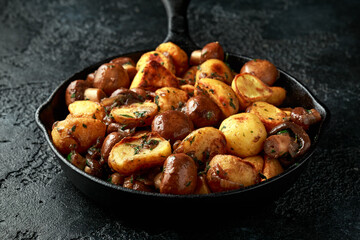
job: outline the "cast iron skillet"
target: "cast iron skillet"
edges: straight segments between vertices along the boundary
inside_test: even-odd
[[[141,51],[123,54],[106,59],[82,70],[63,82],[51,95],[48,100],[39,107],[35,115],[37,123],[44,133],[47,141],[54,152],[57,156],[64,172],[74,185],[89,197],[101,203],[141,203],[146,206],[180,206],[185,204],[198,206],[210,203],[210,204],[224,202],[236,202],[238,206],[245,206],[274,199],[289,188],[294,182],[305,167],[319,142],[319,138],[328,122],[330,117],[330,113],[326,106],[316,99],[308,89],[292,76],[281,70],[279,79],[275,84],[284,87],[287,91],[287,98],[283,105],[291,107],[301,106],[308,109],[314,108],[321,114],[322,118],[321,122],[312,127],[309,132],[312,142],[311,147],[307,153],[298,160],[298,163],[292,166],[281,174],[269,180],[247,188],[226,192],[203,195],[171,195],[155,193],[142,192],[129,189],[114,185],[85,173],[74,166],[65,159],[57,150],[54,146],[51,139],[51,131],[53,123],[58,120],[63,120],[68,113],[65,101],[65,91],[70,82],[79,79],[85,79],[88,74],[95,71],[100,65],[120,56],[126,56],[132,58],[135,62],[139,59],[141,55],[149,50]],[[186,14],[189,0],[163,0],[167,12],[169,25],[168,34],[164,42],[171,41],[177,44],[189,54],[194,50],[200,48],[195,45],[189,36],[188,31]],[[228,53],[227,61],[234,70],[238,72],[243,64],[251,58],[232,53]]]

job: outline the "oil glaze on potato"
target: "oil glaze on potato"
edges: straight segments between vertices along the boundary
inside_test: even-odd
[[[168,110],[172,110],[179,109],[184,106],[186,102],[188,99],[188,94],[184,91],[180,89],[172,87],[164,87],[155,91],[156,96],[154,100],[160,109],[159,112],[163,112]]]
[[[151,61],[155,61],[159,63],[159,64],[163,66],[169,71],[173,74],[175,75],[176,72],[175,67],[173,63],[171,58],[165,56],[165,55],[158,51],[152,51],[145,53],[141,56],[136,65],[136,69],[140,72],[144,65]]]
[[[171,153],[171,147],[170,143],[163,138],[157,133],[150,133],[148,134],[130,137],[127,137],[123,139],[113,147],[109,155],[108,162],[109,167],[115,171],[121,174],[125,175],[129,175],[144,169],[149,169],[153,167],[162,165],[165,160]]]
[[[262,173],[266,178],[267,179],[269,179],[278,175],[284,171],[284,170],[280,163],[277,159],[269,157],[270,156],[265,155],[264,160],[264,165]]]
[[[212,192],[220,192],[232,190],[241,188],[253,185],[261,181],[258,173],[252,164],[249,163],[242,160],[238,157],[230,155],[216,155],[210,162],[209,166],[211,166],[207,172],[206,179],[209,186]]]
[[[68,109],[71,115],[71,117],[84,117],[96,119],[101,120],[105,117],[105,111],[104,109],[99,103],[87,100],[81,100],[83,101],[78,101],[71,103],[68,107]]]
[[[208,162],[214,156],[218,154],[224,154],[226,151],[226,141],[224,136],[221,131],[215,128],[211,127],[205,127],[193,131],[187,136],[185,138],[179,145],[173,153],[184,153],[192,157],[199,166],[201,168],[205,167],[206,162]]]
[[[256,155],[262,151],[263,147],[263,143],[267,137],[267,133],[265,128],[263,124],[260,120],[255,114],[249,113],[238,113],[240,114],[233,115],[224,120],[221,124],[219,129],[224,135],[226,139],[227,147],[228,152],[235,155],[243,158]]]
[[[215,79],[203,78],[198,81],[195,90],[195,96],[205,93],[213,102],[215,102],[222,112],[224,117],[228,117],[238,112],[239,108],[239,101],[231,87],[225,83]]]
[[[271,91],[272,92],[270,97],[266,99],[266,103],[267,102],[275,106],[278,106],[282,104],[286,97],[286,90],[284,88],[276,86],[272,86],[274,87],[270,87]]]
[[[90,118],[68,118],[68,119],[55,123],[52,130],[51,134],[55,147],[63,154],[68,154],[71,150],[75,150],[80,153],[83,153],[94,144],[95,144],[98,137],[105,137],[106,125],[99,120]]]
[[[209,78],[218,80],[230,85],[233,79],[233,77],[231,69],[222,61],[218,59],[209,59],[200,65],[196,74],[196,82],[203,78]]]
[[[164,163],[163,168],[163,173],[161,182],[160,187],[160,193],[173,194],[178,194],[180,195],[193,193],[196,187],[197,183],[197,168],[195,163],[193,159],[187,155],[183,153],[174,154],[169,156]]]
[[[188,68],[188,57],[185,51],[183,50],[177,45],[171,42],[167,42],[159,45],[155,50],[164,54],[168,54],[172,57],[173,63],[175,67],[176,76],[181,76]]]

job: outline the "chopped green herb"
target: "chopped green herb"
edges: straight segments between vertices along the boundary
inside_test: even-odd
[[[73,153],[71,151],[67,156],[67,160],[71,162],[71,158]]]
[[[273,120],[275,119],[271,117],[267,117],[269,118],[268,119]]]
[[[267,180],[267,177],[263,174],[260,172],[259,171],[259,175],[261,179],[263,179]]]
[[[195,138],[195,135],[190,141],[190,145],[194,142]]]
[[[225,125],[221,127],[220,131],[221,131],[227,127]]]
[[[83,127],[86,128],[87,128],[87,125],[86,124],[82,124]]]
[[[92,116],[93,119],[96,119],[96,117],[94,113]]]
[[[157,94],[154,99],[154,102],[158,105],[159,105],[159,101],[157,100],[159,100],[159,96]]]
[[[76,128],[76,125],[74,125],[71,129],[72,132],[74,132]]]
[[[281,134],[288,133],[288,130],[284,129],[286,130],[282,130],[277,133],[277,134]]]
[[[211,120],[214,116],[215,115],[212,111],[208,111],[206,114],[206,116],[207,120]]]
[[[131,118],[135,118],[133,116],[125,114],[118,114],[124,117]]]
[[[212,89],[208,90],[213,94],[214,94],[214,90]]]
[[[192,181],[188,181],[190,182],[187,182],[186,187],[190,186],[190,185]]]
[[[236,109],[236,107],[233,102],[233,100],[234,99],[230,98],[230,103],[229,103],[232,108],[235,109]]]
[[[137,118],[142,118],[146,115],[147,111],[143,111],[139,112],[140,111],[135,111],[134,114],[136,117]]]
[[[75,98],[76,96],[76,94],[74,92],[71,96],[71,98]]]

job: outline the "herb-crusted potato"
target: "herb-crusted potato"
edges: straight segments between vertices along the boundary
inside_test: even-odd
[[[171,42],[167,42],[159,45],[155,50],[164,54],[169,54],[171,57],[173,61],[174,67],[175,65],[176,76],[180,76],[187,70],[188,66],[188,57],[185,51],[183,50],[177,45]]]
[[[177,88],[169,87],[165,87],[155,91],[156,96],[154,100],[155,102],[159,107],[160,108],[160,112],[163,112],[169,110],[174,110],[183,107],[188,99],[188,94],[184,91]]]
[[[215,128],[211,127],[205,127],[193,131],[183,140],[175,150],[174,153],[184,153],[188,155],[193,158],[200,168],[204,167],[206,162],[208,162],[213,157],[218,154],[222,154],[226,153],[226,141],[224,136],[221,131]]]
[[[247,73],[242,73],[244,74],[239,74],[235,76],[232,82],[231,86],[237,96],[239,100],[240,106],[240,110],[243,110],[253,102],[258,101],[265,101],[271,96],[272,92],[270,88],[264,83],[259,79],[251,74]]]
[[[255,102],[248,107],[247,106],[246,112],[252,113],[258,116],[261,121],[264,125],[267,131],[269,131],[274,127],[280,124],[285,122],[287,120],[286,115],[286,113],[281,110],[273,105],[266,102]]]
[[[74,118],[80,117],[84,117],[96,119],[101,120],[105,117],[105,111],[104,109],[99,103],[87,100],[79,100],[81,101],[76,101],[72,103],[68,106],[68,109],[70,113],[70,117],[76,117]]]
[[[224,82],[229,85],[230,85],[233,79],[233,77],[231,69],[222,61],[218,59],[209,59],[200,65],[196,74],[196,82],[203,78],[209,78],[218,80]]]
[[[173,73],[172,73],[157,61],[151,60],[151,61],[144,63],[135,76],[131,84],[130,89],[137,88],[141,88],[145,90],[154,91],[159,88],[166,87],[174,87],[179,88],[179,82]]]
[[[123,139],[113,147],[109,155],[108,162],[109,167],[119,173],[125,175],[129,175],[140,171],[141,170],[148,169],[157,166],[161,166],[169,155],[171,155],[171,147],[170,143],[163,138],[157,133],[151,133],[137,136],[127,137]]]
[[[256,155],[262,151],[263,147],[263,143],[267,137],[267,133],[265,128],[263,124],[260,120],[255,114],[249,113],[238,113],[240,114],[233,115],[224,120],[221,124],[219,130],[224,134],[226,139],[227,147],[228,152],[232,154],[243,158]]]
[[[158,51],[151,51],[146,53],[145,53],[141,56],[136,65],[136,70],[141,71],[142,67],[151,61],[155,61],[159,63],[159,64],[163,66],[173,74],[175,75],[176,72],[175,67],[173,63],[171,58],[166,56],[160,52]]]
[[[63,154],[67,154],[74,150],[80,153],[83,153],[95,143],[98,137],[105,137],[106,125],[99,120],[90,118],[77,117],[79,118],[68,118],[62,121],[56,122],[53,127],[51,134],[54,144],[59,151]]]
[[[205,78],[201,78],[203,79],[198,80],[195,90],[195,96],[204,93],[214,102],[218,105],[224,116],[224,117],[228,117],[238,112],[239,108],[239,102],[237,97],[233,90],[230,86],[225,83],[215,79]]]
[[[150,126],[153,119],[158,112],[158,107],[155,103],[148,101],[147,101],[143,103],[135,103],[128,105],[124,105],[120,107],[116,107],[111,110],[111,115],[115,120],[116,122],[124,125],[133,127],[142,126]]]
[[[191,67],[183,74],[181,78],[184,82],[185,85],[185,83],[188,84],[193,85],[195,84],[197,69],[198,71],[198,66],[193,66]]]

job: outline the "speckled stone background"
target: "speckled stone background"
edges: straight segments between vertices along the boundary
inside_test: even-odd
[[[237,1],[193,0],[190,4],[188,12],[190,34],[199,47],[210,41],[219,40],[226,50],[257,58],[268,59],[300,80],[321,100],[329,107],[332,113],[331,123],[305,171],[294,185],[276,201],[259,211],[246,215],[236,212],[223,212],[221,216],[208,219],[202,217],[203,211],[222,211],[221,204],[205,210],[199,206],[198,212],[189,213],[189,218],[181,224],[170,224],[168,216],[172,212],[167,209],[159,209],[157,217],[138,215],[130,219],[122,214],[107,211],[87,198],[75,188],[63,173],[34,120],[34,114],[37,108],[63,80],[85,67],[106,57],[137,50],[153,48],[163,41],[167,33],[167,22],[165,10],[160,0],[145,1],[55,0],[44,1],[38,0],[0,0],[0,225],[0,239],[200,239],[360,239],[360,146],[359,112],[360,102],[360,34],[359,1],[317,0],[241,0]]]

